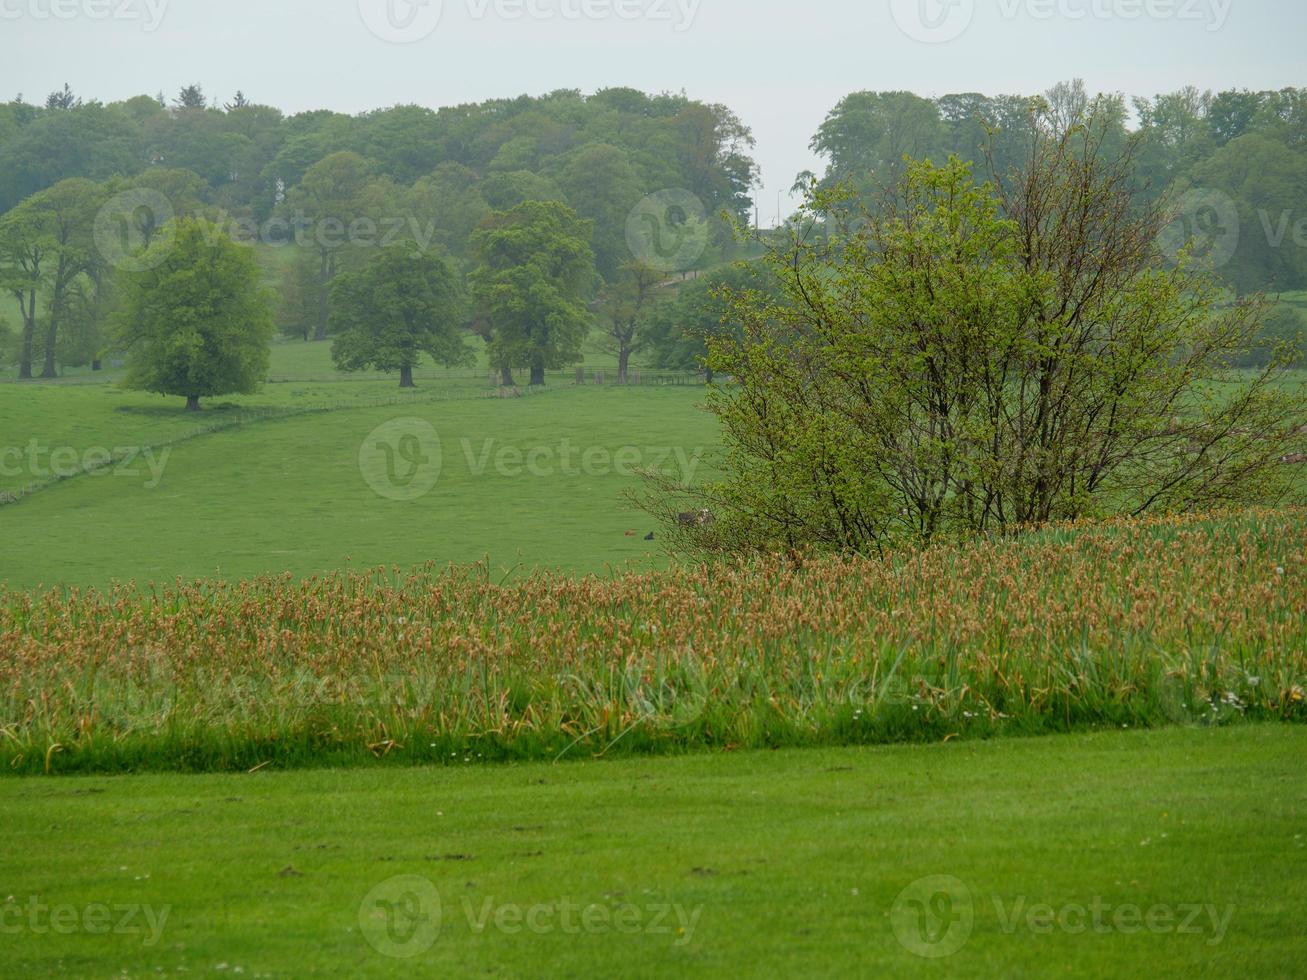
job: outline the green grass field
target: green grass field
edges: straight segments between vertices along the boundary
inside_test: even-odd
[[[6,842],[0,862],[0,974],[13,977],[290,976],[821,976],[968,977],[1301,976],[1307,954],[1300,913],[1307,904],[1307,733],[1296,727],[1241,726],[914,747],[830,750],[450,771],[259,773],[238,776],[86,778],[0,783]]]
[[[0,976],[799,976],[1300,976],[1307,949],[1298,918],[1307,901],[1303,528],[1294,511],[1222,515],[1196,523],[1069,529],[877,565],[673,571],[648,519],[626,502],[642,468],[693,464],[702,479],[720,437],[693,380],[603,388],[558,371],[544,392],[497,398],[487,367],[418,371],[419,391],[401,395],[395,378],[335,373],[328,344],[277,343],[267,386],[183,413],[181,401],[121,390],[118,368],[34,384],[0,383],[0,603],[0,931]],[[613,358],[591,343],[585,373],[613,372]],[[411,567],[487,561],[447,578]],[[114,580],[139,588],[101,595]]]
[[[697,460],[716,449],[715,422],[700,409],[702,389],[689,384],[619,388],[574,385],[574,377],[554,376],[546,392],[517,399],[493,398],[486,374],[433,370],[419,374],[419,392],[403,397],[394,379],[332,375],[327,344],[286,344],[276,347],[271,383],[254,396],[221,399],[197,416],[180,411],[180,402],[100,384],[0,385],[0,447],[13,447],[0,465],[0,492],[49,479],[57,464],[70,473],[83,463],[127,447],[150,447],[128,462],[60,482],[0,511],[0,535],[7,542],[0,580],[15,588],[205,577],[240,578],[283,569],[306,576],[335,568],[478,561],[488,557],[496,571],[541,567],[591,571],[660,559],[660,547],[643,539],[653,525],[625,503],[624,492],[638,484],[634,470]],[[388,499],[369,485],[360,469],[359,454],[376,429],[404,418],[429,422],[439,439],[439,479],[427,494],[412,500]],[[34,439],[43,451],[37,456],[27,450]]]

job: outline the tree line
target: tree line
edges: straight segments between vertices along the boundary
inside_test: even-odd
[[[1307,87],[1262,92],[1237,89],[1213,92],[1190,87],[1153,96],[1128,98],[1120,93],[1092,96],[1078,80],[1058,84],[1041,96],[1050,119],[1064,122],[1080,118],[1093,101],[1103,122],[1105,147],[1116,153],[1131,143],[1130,192],[1133,205],[1141,210],[1167,198],[1183,201],[1186,191],[1197,190],[1219,195],[1229,214],[1201,206],[1187,216],[1197,226],[1223,222],[1231,226],[1207,228],[1213,235],[1238,233],[1238,247],[1221,262],[1220,276],[1241,294],[1267,289],[1307,290],[1307,98]],[[1002,173],[1025,164],[1038,119],[1029,112],[1030,95],[951,94],[932,99],[901,91],[862,92],[847,95],[831,110],[810,144],[827,162],[825,174],[800,174],[798,189],[851,182],[867,200],[893,186],[903,173],[906,159],[945,161],[951,156]]]
[[[346,315],[335,306],[350,294],[336,280],[365,272],[387,246],[407,244],[437,254],[457,282],[460,304],[444,307],[485,338],[507,381],[518,366],[533,375],[580,360],[580,346],[594,316],[612,328],[612,310],[628,325],[605,330],[624,369],[638,345],[630,324],[634,294],[639,317],[667,272],[714,264],[733,253],[732,231],[718,215],[746,216],[756,175],[750,132],[729,109],[676,96],[612,88],[587,97],[573,91],[432,110],[406,105],[355,116],[324,111],[288,116],[239,94],[220,106],[192,84],[171,99],[144,96],[109,105],[83,100],[66,87],[36,106],[17,99],[0,108],[0,287],[14,298],[19,323],[10,325],[7,353],[23,377],[56,377],[60,365],[97,364],[119,339],[108,327],[118,306],[117,273],[148,251],[170,220],[195,218],[222,227],[229,238],[260,243],[268,280],[277,283],[276,323],[287,336],[321,340],[338,333]],[[560,238],[579,238],[565,296],[553,296],[548,332],[534,326],[531,344],[514,335],[505,294],[505,240],[521,217],[507,218],[527,203],[534,207],[532,221]],[[694,207],[658,210],[634,236],[650,236],[647,251],[632,245],[631,217],[642,201],[667,187],[689,196]],[[661,262],[658,236],[703,238],[700,247],[674,269]],[[342,363],[359,364],[357,349],[342,352]]]

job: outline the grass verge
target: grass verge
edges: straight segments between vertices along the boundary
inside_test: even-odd
[[[0,783],[7,843],[0,861],[1,973],[6,976],[618,976],[1295,976],[1307,959],[1301,912],[1307,901],[1307,771],[1301,766],[1307,733],[1296,726],[1248,726],[1230,730],[1178,730],[980,743],[641,759],[593,765],[205,776],[98,777]]]

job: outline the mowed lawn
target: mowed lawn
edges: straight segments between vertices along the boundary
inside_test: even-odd
[[[1301,976],[1307,955],[1301,912],[1307,905],[1307,732],[1296,726],[1243,726],[908,747],[783,752],[493,768],[452,763],[444,769],[0,780],[5,847],[0,854],[0,897],[6,934],[0,945],[0,976],[197,976],[813,976],[978,977]]]
[[[716,422],[702,410],[703,390],[693,386],[605,388],[559,385],[544,393],[515,399],[468,397],[316,413],[258,422],[189,439],[137,459],[126,473],[117,468],[65,481],[0,510],[0,538],[6,541],[0,579],[14,589],[61,585],[105,585],[112,579],[144,583],[202,576],[233,579],[286,571],[302,576],[347,567],[489,561],[496,574],[538,567],[580,571],[661,560],[660,544],[643,540],[655,525],[629,505],[624,494],[640,482],[634,471],[700,458],[718,445]],[[8,418],[0,444],[22,446],[35,437],[48,447],[148,445],[224,417],[221,410],[194,416],[113,389],[48,386],[29,390],[36,396],[23,419]],[[265,406],[399,395],[388,385],[307,381],[303,388],[271,384],[254,401]],[[434,434],[408,459],[408,419],[426,423]],[[416,496],[404,482],[416,469],[419,480],[436,478],[428,490]],[[28,390],[3,385],[0,396],[11,400]],[[377,444],[392,442],[393,473]]]

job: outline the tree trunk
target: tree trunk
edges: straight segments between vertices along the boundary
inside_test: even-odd
[[[714,380],[715,375],[713,369],[709,367],[705,369],[706,373],[706,384],[712,385]]]
[[[501,367],[501,382],[503,387],[511,388],[516,386],[512,373],[512,368],[507,366]]]
[[[543,365],[533,365],[531,369],[531,378],[530,383],[532,387],[545,386],[545,369]]]
[[[52,313],[44,338],[44,360],[41,379],[53,379],[58,377],[55,354],[58,326],[58,320],[56,315]]]
[[[413,370],[412,366],[406,365],[401,367],[400,389],[406,389],[417,388],[413,376]]]
[[[628,373],[631,351],[629,347],[623,346],[619,351],[619,362],[618,377],[619,383],[624,385],[628,383]]]
[[[333,263],[330,253],[323,253],[321,258],[316,303],[316,318],[314,339],[318,341],[326,340],[327,335],[329,311],[329,284],[331,280]]]
[[[200,399],[198,395],[191,395],[187,397],[186,411],[191,412],[196,412],[200,411]]]
[[[27,306],[23,310],[24,317],[19,375],[19,380],[30,380],[33,376],[33,355],[34,349],[36,296],[32,291]],[[20,307],[24,306],[20,296]]]

